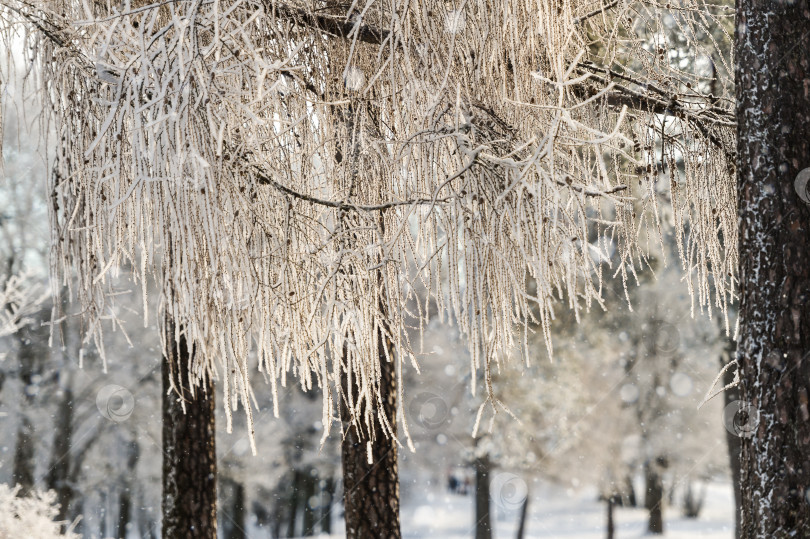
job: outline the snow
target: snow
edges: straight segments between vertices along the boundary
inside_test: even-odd
[[[525,538],[603,539],[605,535],[606,505],[598,500],[596,491],[592,489],[577,491],[545,483],[535,483],[532,487]],[[468,539],[474,535],[474,497],[447,493],[436,486],[423,493],[411,492],[412,496],[404,498],[401,516],[403,539]],[[708,483],[705,505],[698,519],[688,519],[682,516],[679,506],[666,506],[664,510],[665,533],[662,537],[669,539],[729,539],[733,537],[733,490],[728,482]],[[614,509],[615,538],[656,537],[646,534],[647,513],[644,508],[626,508],[618,507]],[[493,538],[512,538],[516,536],[520,508],[504,511],[493,504]],[[342,538],[343,522],[335,522],[337,533],[330,537]]]
[[[605,534],[606,505],[598,501],[595,491],[569,492],[560,487],[544,486],[532,494],[529,508],[530,517],[526,530],[526,537],[562,537],[577,539],[603,538]],[[403,536],[410,538],[469,538],[473,532],[473,497],[447,494],[428,494],[425,503],[403,509]],[[677,513],[678,508],[667,508],[665,514],[666,538],[680,538],[702,537],[711,538],[728,538],[733,536],[732,503],[732,492],[729,485],[711,485],[708,492],[707,503],[700,519],[694,520],[685,519]],[[643,508],[615,508],[616,537],[640,537],[645,535],[647,514]],[[494,537],[515,537],[520,510],[505,511],[495,510],[494,520]]]

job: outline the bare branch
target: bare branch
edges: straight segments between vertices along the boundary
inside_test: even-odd
[[[593,17],[605,12],[615,7],[619,4],[619,0],[616,0],[598,9],[592,11],[582,16],[573,19],[572,24],[576,25],[580,24],[586,20]]]
[[[269,12],[282,19],[288,19],[299,24],[323,31],[334,36],[346,39],[355,39],[366,44],[379,45],[387,41],[389,37],[389,32],[366,24],[358,24],[354,21],[346,21],[344,17],[336,17],[313,13],[300,8],[292,7],[287,3],[274,0],[266,0]]]

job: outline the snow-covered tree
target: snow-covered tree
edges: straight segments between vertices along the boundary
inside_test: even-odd
[[[5,406],[18,420],[11,482],[20,486],[18,493],[24,497],[33,491],[35,475],[35,446],[38,435],[33,416],[35,404],[39,400],[38,389],[49,354],[47,343],[48,328],[42,326],[48,317],[46,301],[50,294],[46,284],[48,242],[36,241],[46,235],[47,209],[44,192],[44,160],[30,147],[38,141],[36,126],[30,123],[37,112],[36,101],[28,99],[21,111],[12,107],[0,112],[8,131],[0,130],[3,145],[0,172],[0,199],[2,206],[0,213],[0,361],[0,391],[9,379],[19,392],[17,399],[3,399]],[[19,95],[19,85],[4,84],[3,91],[11,95]],[[13,70],[6,65],[0,67],[0,80],[7,78]]]
[[[10,276],[5,280],[4,287],[0,292],[0,337],[4,337],[15,333],[28,322],[30,317],[49,295],[40,284],[36,278],[31,278],[24,275],[15,274]],[[0,360],[5,357],[6,352],[1,352]]]
[[[36,313],[50,293],[44,283],[47,270],[47,244],[37,240],[47,235],[47,207],[45,203],[44,180],[45,161],[35,150],[38,140],[38,125],[35,120],[38,110],[36,99],[29,99],[20,103],[21,107],[15,108],[5,100],[0,103],[0,119],[6,129],[0,129],[0,140],[3,144],[0,156],[0,199],[2,206],[0,213],[0,337],[13,334],[28,322],[28,318]],[[6,83],[0,87],[1,91],[17,99],[21,90],[17,85]],[[10,78],[10,66],[0,66],[0,80]]]
[[[191,349],[179,383],[193,398],[220,375],[227,410],[238,397],[250,417],[250,373],[258,364],[275,392],[291,373],[305,390],[322,389],[325,436],[337,420],[342,428],[349,536],[384,533],[398,537],[396,468],[397,424],[407,425],[401,404],[402,372],[419,362],[407,330],[436,316],[456,322],[467,338],[472,371],[480,372],[491,406],[499,406],[491,384],[492,369],[524,341],[536,317],[551,352],[550,324],[563,301],[577,314],[602,301],[602,273],[594,255],[612,245],[618,254],[615,270],[626,282],[646,260],[638,229],[657,230],[660,170],[668,177],[684,265],[698,299],[724,310],[731,293],[736,262],[735,186],[730,173],[734,126],[728,98],[730,61],[708,49],[700,32],[729,18],[731,13],[688,0],[675,8],[646,3],[473,2],[452,7],[434,1],[351,4],[234,1],[109,4],[3,0],[7,34],[25,22],[26,56],[38,67],[32,81],[46,96],[56,134],[51,213],[57,274],[79,276],[74,290],[83,305],[90,334],[101,343],[102,320],[115,300],[110,279],[126,262],[145,291],[148,279],[156,278],[174,331],[164,339],[165,350]],[[680,27],[691,59],[715,66],[712,73],[681,69],[682,57],[668,57],[667,25]]]
[[[60,530],[62,523],[56,520],[58,509],[55,505],[55,496],[53,492],[41,493],[37,491],[26,497],[17,496],[19,487],[12,489],[5,485],[0,483],[0,538],[28,537],[34,539],[53,539],[65,537],[72,539],[79,539],[81,535],[68,531],[64,533]]]

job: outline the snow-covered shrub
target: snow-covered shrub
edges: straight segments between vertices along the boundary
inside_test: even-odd
[[[66,537],[78,539],[80,536],[70,531],[62,535],[60,528],[62,523],[54,520],[59,512],[55,502],[55,495],[54,491],[42,492],[35,491],[28,497],[17,497],[19,486],[12,488],[0,483],[0,539],[13,539],[25,537],[29,539],[51,539],[57,537]]]

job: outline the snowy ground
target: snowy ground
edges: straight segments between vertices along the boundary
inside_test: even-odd
[[[605,537],[605,504],[597,501],[594,491],[575,492],[559,487],[544,485],[535,485],[531,494],[530,515],[525,538],[601,539]],[[411,495],[404,503],[402,510],[403,537],[410,539],[470,539],[473,534],[473,497],[450,494],[442,491],[431,491],[420,497]],[[693,520],[682,518],[680,507],[666,507],[664,511],[665,525],[665,537],[669,539],[705,538],[716,539],[730,539],[733,535],[733,494],[729,484],[714,483],[708,486],[706,502],[699,519]],[[645,509],[616,508],[614,515],[617,539],[645,537],[647,518]],[[494,539],[514,538],[518,519],[518,504],[507,501],[495,506]],[[343,523],[336,523],[339,531]]]

